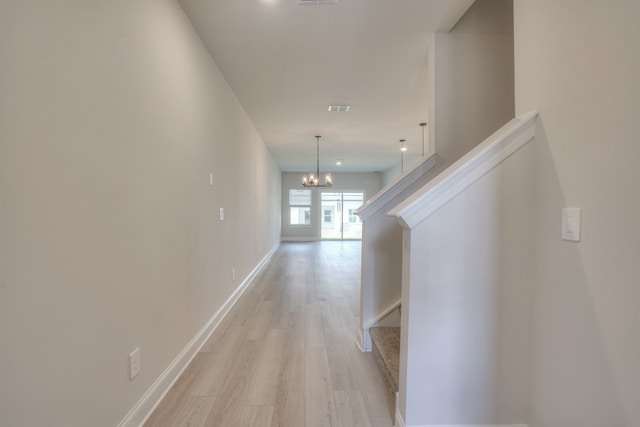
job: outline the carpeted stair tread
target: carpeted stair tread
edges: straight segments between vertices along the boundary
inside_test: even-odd
[[[390,389],[394,392],[398,391],[400,340],[400,327],[376,327],[369,330],[373,346],[372,350],[377,362],[387,381]]]

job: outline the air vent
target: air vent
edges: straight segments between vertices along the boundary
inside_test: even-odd
[[[298,5],[313,5],[330,4],[334,4],[339,2],[339,0],[298,0]]]
[[[350,110],[350,106],[348,105],[331,105],[328,107],[328,111],[331,112],[347,112]]]

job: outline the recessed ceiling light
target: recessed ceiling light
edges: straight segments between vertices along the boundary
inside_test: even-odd
[[[331,112],[348,112],[350,109],[350,105],[331,105],[328,107],[328,111]]]
[[[341,159],[337,159],[336,161],[336,165],[340,166],[341,164],[342,166],[343,160]]]

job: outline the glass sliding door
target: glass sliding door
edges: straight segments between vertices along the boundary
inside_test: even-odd
[[[321,194],[321,210],[320,214],[321,222],[321,237],[323,240],[327,239],[344,240],[342,239],[357,240],[361,240],[362,236],[362,223],[360,218],[353,212],[364,203],[364,192],[339,192],[323,191]]]

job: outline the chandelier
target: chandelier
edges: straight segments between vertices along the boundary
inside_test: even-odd
[[[319,168],[319,141],[322,136],[315,136],[316,140],[317,150],[316,174],[310,173],[302,177],[302,185],[305,187],[332,187],[332,179],[329,173],[325,176],[324,183],[325,184],[321,184],[319,180],[320,175]]]

